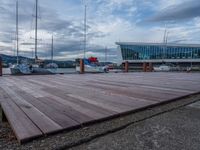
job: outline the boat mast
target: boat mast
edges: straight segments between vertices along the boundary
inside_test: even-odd
[[[163,42],[164,45],[162,57],[163,60],[161,61],[164,61],[166,48],[166,40],[167,28],[165,27],[164,35]]]
[[[87,6],[85,2],[85,6],[83,7],[85,7],[84,20],[84,59],[86,56],[86,50],[87,38],[87,34],[86,36],[87,32],[87,25],[86,27],[87,21]]]
[[[103,65],[106,65],[107,59],[107,47],[105,47],[105,64]]]
[[[19,34],[18,29],[18,19],[19,21],[18,16],[18,0],[16,2],[16,44],[17,58],[17,66],[19,63],[19,43],[18,32]]]
[[[52,41],[51,54],[51,61],[53,64],[53,55],[54,43],[53,34],[52,36]]]
[[[35,17],[36,17],[35,22],[35,63],[36,63],[38,58],[37,55],[37,35],[38,21],[38,0],[36,0],[36,10],[35,14],[36,12]]]

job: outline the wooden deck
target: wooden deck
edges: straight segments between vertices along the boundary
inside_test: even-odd
[[[99,120],[116,116],[123,113],[137,110],[179,98],[188,95],[200,92],[200,74],[174,73],[120,73],[118,74],[100,74],[68,75],[56,75],[34,76],[10,76],[0,77],[0,102],[3,110],[19,142],[25,142],[33,139],[37,137],[68,129],[72,129],[81,125]]]

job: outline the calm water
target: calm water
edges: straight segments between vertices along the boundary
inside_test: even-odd
[[[71,73],[76,73],[75,68],[58,68],[56,72],[57,73],[62,73],[66,74]],[[10,69],[8,68],[3,68],[3,74],[11,74]]]

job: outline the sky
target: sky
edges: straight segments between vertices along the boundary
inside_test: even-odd
[[[54,58],[57,60],[73,60],[79,57],[83,57],[84,39],[84,5],[87,4],[87,45],[86,56],[88,57],[92,56],[97,57],[103,62],[105,58],[105,50],[107,47],[107,56],[110,61],[119,62],[121,61],[121,55],[118,47],[114,42],[163,42],[163,39],[165,28],[167,28],[168,34],[168,42],[173,43],[189,43],[200,44],[200,0],[117,0],[50,0],[39,0],[38,37],[38,57],[44,59],[49,59],[51,52],[51,42],[52,34],[54,37]],[[0,0],[0,54],[16,55],[16,24],[16,0]],[[21,56],[33,57],[34,45],[35,0],[19,0],[19,48]]]

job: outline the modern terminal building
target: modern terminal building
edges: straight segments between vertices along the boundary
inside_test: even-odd
[[[187,67],[191,67],[196,68],[200,67],[200,44],[178,44],[150,43],[146,43],[126,42],[116,42],[116,44],[120,47],[122,55],[123,61],[128,61],[131,66],[136,68],[140,66],[141,66],[141,64],[145,62],[154,64],[153,65],[153,66],[160,65],[164,63],[180,69],[184,71]]]

